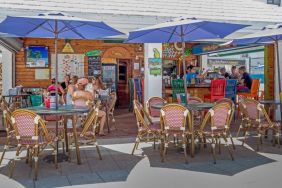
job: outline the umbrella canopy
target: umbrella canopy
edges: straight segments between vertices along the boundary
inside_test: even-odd
[[[126,42],[131,43],[163,43],[182,42],[182,53],[183,69],[184,73],[186,68],[185,61],[185,42],[199,41],[206,39],[218,39],[223,38],[232,33],[238,30],[248,26],[248,25],[237,24],[217,22],[198,20],[194,18],[182,18],[170,21],[149,27],[130,32],[128,39]],[[185,98],[187,98],[187,88],[186,77],[184,74],[184,82]]]
[[[111,27],[103,22],[99,21],[93,21],[75,17],[62,13],[50,12],[52,13],[44,13],[37,16],[25,17],[16,17],[8,16],[0,25],[0,32],[5,33],[19,37],[44,38],[55,38],[55,34],[57,34],[57,38],[64,39],[97,39],[105,37],[118,35],[122,35],[123,33]]]
[[[240,45],[257,44],[261,44],[270,42],[274,42],[280,40],[282,40],[282,24],[278,24],[276,25],[272,25],[261,28],[263,29],[254,33],[243,36],[239,38],[234,39],[232,42],[233,44]]]
[[[197,41],[205,39],[216,39],[223,38],[232,33],[249,25],[246,25],[229,23],[206,21],[187,18],[178,19],[159,24],[149,27],[130,32],[128,38],[126,42],[131,43],[161,43],[186,42]]]
[[[117,30],[102,22],[98,21],[93,21],[75,17],[59,12],[51,12],[49,13],[44,13],[37,16],[27,17],[16,17],[8,16],[0,25],[0,32],[19,37],[42,38],[53,38],[55,42],[54,41],[55,51],[55,61],[56,97],[56,101],[57,101],[58,95],[58,52],[57,54],[58,48],[58,39],[100,39],[104,37],[119,35],[124,34]],[[57,103],[56,104],[56,110],[58,107]]]

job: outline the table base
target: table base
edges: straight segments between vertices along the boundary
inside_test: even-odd
[[[57,155],[57,162],[59,163],[63,162],[67,162],[69,158],[66,154],[60,153]],[[48,155],[44,157],[43,160],[44,161],[48,163],[54,163],[54,155]]]

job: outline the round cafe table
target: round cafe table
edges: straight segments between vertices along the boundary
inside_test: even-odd
[[[187,107],[190,111],[191,109],[192,117],[193,117],[194,110],[195,111],[200,111],[207,110],[215,106],[215,103],[189,103],[191,104],[187,103],[189,104],[182,104],[182,105]],[[156,109],[160,109],[166,104],[162,103],[155,103],[157,104],[152,104],[151,107]],[[192,147],[191,152],[191,157],[194,157],[195,150],[194,137],[192,139],[192,143],[193,143],[191,147]],[[193,125],[193,120],[192,122],[192,127]]]
[[[190,104],[188,103],[187,105],[183,104],[182,105],[187,107],[189,110],[200,111],[212,108],[215,104],[216,103],[190,103]],[[157,104],[152,104],[151,107],[156,109],[160,109],[166,104],[162,103],[155,103]]]
[[[26,109],[31,110],[38,114],[39,115],[45,115],[64,116],[72,116],[72,122],[74,138],[76,150],[77,159],[77,163],[80,164],[81,164],[81,162],[79,146],[77,138],[76,123],[77,123],[76,116],[76,115],[85,113],[89,112],[89,109],[84,107],[78,107],[71,105],[61,105],[63,106],[58,106],[58,109],[47,108],[44,106],[39,106],[26,108]],[[65,119],[64,126],[65,131],[66,147],[68,151],[67,127],[66,118]],[[56,135],[58,132],[58,124],[56,121]],[[58,146],[57,149],[58,151]]]

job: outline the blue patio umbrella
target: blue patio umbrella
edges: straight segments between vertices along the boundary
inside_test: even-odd
[[[280,71],[279,54],[279,48],[278,41],[281,40],[282,40],[282,24],[277,24],[275,25],[270,25],[263,28],[261,30],[248,35],[243,36],[239,38],[237,38],[230,42],[231,43],[238,45],[260,44],[275,43],[277,61],[278,73],[278,82],[279,88],[278,86],[279,92],[280,95],[281,91],[281,75]],[[282,120],[282,105],[278,105],[280,106],[281,120]],[[282,125],[282,121],[281,122]]]
[[[122,35],[123,33],[111,27],[103,22],[99,21],[94,21],[75,17],[59,12],[51,12],[49,13],[44,13],[37,16],[23,17],[18,17],[8,16],[0,25],[0,33],[5,33],[9,35],[19,37],[42,38],[50,38],[55,39],[54,46],[55,44],[55,50],[56,88],[58,84],[58,58],[57,47],[58,39],[100,39],[111,36]],[[58,95],[56,92],[56,96]]]
[[[186,96],[187,96],[187,86],[185,72],[186,67],[185,62],[185,42],[192,42],[205,40],[212,39],[219,39],[223,38],[232,33],[238,30],[248,26],[248,25],[218,22],[199,20],[192,18],[178,18],[178,19],[159,24],[149,27],[130,32],[128,38],[126,42],[129,43],[165,43],[182,42],[182,54],[184,77],[184,84]]]

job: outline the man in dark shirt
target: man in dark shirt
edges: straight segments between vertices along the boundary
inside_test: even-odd
[[[249,74],[249,73],[246,72],[246,68],[245,66],[241,66],[239,69],[239,72],[241,76],[242,74],[241,81],[239,81],[243,84],[250,90],[252,85],[252,79]]]
[[[224,67],[220,69],[220,72],[221,76],[225,78],[226,79],[230,79],[230,74],[227,72],[226,71],[225,67]]]

